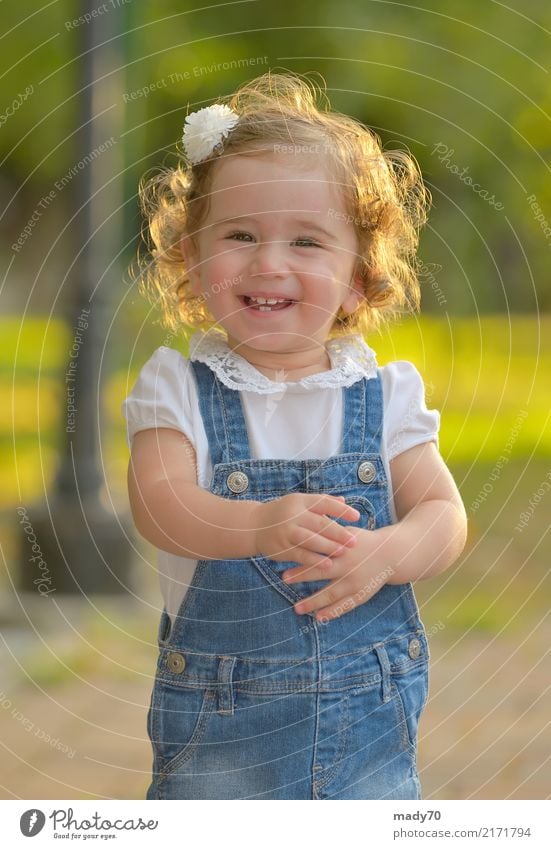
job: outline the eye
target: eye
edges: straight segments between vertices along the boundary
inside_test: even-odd
[[[311,239],[307,238],[301,238],[294,240],[296,245],[297,243],[299,247],[309,246],[314,247],[321,247],[320,244]]]
[[[234,232],[229,234],[226,238],[231,239],[236,239],[239,241],[243,241],[243,239],[239,237],[245,237],[245,241],[246,240],[254,238],[250,234],[243,231],[236,231]]]

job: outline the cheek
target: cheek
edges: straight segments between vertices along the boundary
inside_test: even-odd
[[[224,275],[224,270],[228,264],[228,259],[229,255],[225,255],[219,252],[214,252],[209,259],[204,262],[201,271],[203,281],[210,283],[222,280]]]
[[[228,270],[242,267],[246,260],[245,252],[234,251],[226,249],[223,247],[217,247],[213,254],[212,258],[209,262],[209,275],[211,279],[216,279],[221,280],[228,275]]]

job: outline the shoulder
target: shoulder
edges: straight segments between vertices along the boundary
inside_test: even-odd
[[[161,346],[155,350],[142,367],[138,375],[137,384],[143,383],[148,385],[152,384],[160,389],[172,385],[179,386],[190,371],[189,366],[189,360],[178,350],[165,346]]]
[[[386,401],[391,400],[392,396],[405,393],[409,395],[415,395],[425,391],[425,383],[418,369],[412,362],[405,360],[397,360],[378,367],[378,369]]]
[[[431,440],[438,442],[437,436],[440,426],[440,414],[437,409],[427,409],[427,398],[430,402],[434,386],[425,383],[418,369],[412,362],[398,359],[378,368],[381,380],[383,397],[384,425],[389,460],[398,454],[419,443]]]
[[[128,424],[128,433],[129,443],[136,430],[158,427],[171,427],[181,430],[189,436],[192,431],[192,416],[190,412],[194,405],[195,386],[190,374],[189,361],[185,356],[175,349],[162,346],[156,349],[141,369],[128,396],[122,401],[122,413]]]
[[[185,364],[189,362],[188,358],[178,350],[165,346],[159,346],[153,353],[145,365],[155,366],[160,369],[171,371],[181,369]]]

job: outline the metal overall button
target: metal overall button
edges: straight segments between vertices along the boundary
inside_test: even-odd
[[[421,643],[418,638],[414,638],[409,642],[408,649],[408,653],[411,659],[416,659],[420,656],[421,652]]]
[[[357,471],[358,477],[363,483],[369,483],[375,478],[377,473],[375,465],[370,461],[364,461],[360,463]]]
[[[244,472],[234,471],[228,475],[227,481],[227,485],[230,490],[235,493],[242,493],[249,487],[249,480],[247,476]]]
[[[177,652],[169,652],[167,656],[167,665],[171,672],[180,674],[184,669],[186,665],[186,661],[183,655]]]

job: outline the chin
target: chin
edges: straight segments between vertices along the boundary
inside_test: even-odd
[[[289,343],[289,334],[275,333],[266,333],[256,336],[244,336],[240,338],[233,336],[232,339],[238,339],[240,345],[244,345],[251,349],[262,351],[279,350],[284,345]]]

